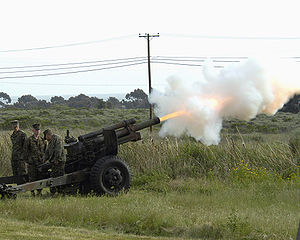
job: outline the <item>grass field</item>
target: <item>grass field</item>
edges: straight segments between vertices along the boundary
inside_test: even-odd
[[[136,239],[126,234],[138,236],[159,237],[190,239],[295,239],[299,217],[299,184],[293,182],[269,183],[252,183],[246,186],[238,184],[208,180],[194,179],[178,180],[156,180],[151,183],[152,187],[142,186],[134,187],[127,193],[114,198],[110,197],[65,197],[51,198],[46,193],[40,198],[32,198],[28,195],[24,194],[14,201],[8,200],[0,202],[1,219],[6,220],[0,224],[0,232],[8,236],[21,235],[22,231],[14,231],[3,226],[12,222],[16,225],[28,225],[33,227],[32,232],[27,229],[27,234],[32,234],[37,240],[40,234],[47,236],[55,226],[56,231],[74,228],[75,232],[71,239],[81,239],[77,229],[83,229],[88,235],[97,236],[106,233],[108,240],[111,235],[118,234],[120,239]],[[56,239],[63,239],[58,235]],[[42,232],[37,231],[40,227]]]
[[[300,138],[297,134],[299,130],[299,114],[279,113],[271,117],[262,115],[248,123],[235,120],[225,120],[221,143],[217,146],[205,146],[186,136],[179,139],[158,137],[159,126],[155,126],[154,134],[150,136],[147,130],[142,131],[143,141],[121,145],[118,153],[129,165],[133,175],[132,186],[129,192],[116,197],[72,196],[52,198],[45,192],[41,198],[31,198],[27,193],[19,195],[16,200],[0,201],[0,231],[1,239],[254,239],[295,239],[300,218],[300,187],[299,160]],[[112,118],[114,124],[120,120],[135,117],[139,120],[147,119],[147,110],[104,110],[99,114],[94,110],[50,109],[50,118],[41,117],[39,110],[34,110],[17,112],[13,110],[1,110],[0,125],[4,129],[0,133],[0,175],[7,175],[11,173],[9,160],[11,152],[11,145],[7,128],[8,121],[23,116],[29,116],[24,126],[26,133],[30,134],[29,125],[40,119],[44,128],[51,127],[63,137],[67,125],[75,137],[88,131],[98,129],[100,125],[87,125],[91,120],[108,125]],[[68,111],[70,124],[61,125],[65,119],[61,111]]]

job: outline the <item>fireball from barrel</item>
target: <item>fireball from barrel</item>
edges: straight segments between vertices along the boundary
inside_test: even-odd
[[[220,132],[222,128],[222,122],[224,118],[235,118],[246,121],[255,118],[256,114],[265,113],[271,115],[276,113],[293,95],[300,92],[300,73],[296,66],[291,62],[285,62],[281,61],[264,64],[254,59],[248,59],[242,62],[230,65],[220,70],[214,69],[209,63],[204,66],[202,74],[197,81],[191,82],[174,77],[168,79],[168,84],[164,92],[159,92],[154,89],[149,99],[152,104],[155,104],[155,114],[160,117],[161,122],[164,122],[160,132],[161,136],[172,135],[178,137],[185,133],[208,145],[214,144],[218,144],[220,140]]]

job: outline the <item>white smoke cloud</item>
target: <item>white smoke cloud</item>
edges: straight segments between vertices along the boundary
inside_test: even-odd
[[[261,64],[265,61],[260,61],[253,59],[249,59],[239,63],[232,64],[220,70],[215,69],[209,61],[204,67],[202,76],[199,76],[199,81],[191,82],[187,79],[181,79],[174,77],[168,78],[168,84],[164,92],[154,90],[150,96],[150,102],[155,105],[155,112],[158,117],[162,117],[170,113],[178,111],[185,111],[186,114],[165,121],[160,131],[161,136],[172,135],[178,137],[184,133],[186,133],[191,136],[207,145],[218,144],[220,140],[220,132],[222,128],[222,121],[224,117],[232,117],[247,121],[253,118],[259,113],[274,114],[279,109],[296,93],[300,92],[300,73],[295,64],[283,60],[276,62],[266,61],[268,64]]]

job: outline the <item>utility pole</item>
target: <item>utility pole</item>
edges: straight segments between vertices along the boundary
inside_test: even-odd
[[[143,37],[147,39],[147,45],[148,61],[148,71],[149,87],[149,97],[152,91],[151,78],[151,77],[150,54],[150,38],[157,37],[159,37],[159,33],[150,35],[149,33],[145,33],[144,35],[139,34],[139,37]],[[149,104],[149,109],[150,114],[149,116],[151,120],[152,118],[152,106],[153,105]],[[150,126],[150,133],[152,133],[152,126]]]

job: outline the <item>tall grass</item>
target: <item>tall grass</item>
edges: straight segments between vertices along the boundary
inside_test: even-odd
[[[0,134],[0,175],[2,176],[6,176],[11,174],[12,173],[10,160],[11,158],[12,146],[9,134],[6,132]]]
[[[299,168],[298,155],[290,151],[289,146],[285,143],[252,143],[254,142],[245,143],[238,140],[230,139],[226,137],[228,140],[217,146],[206,146],[191,139],[174,139],[170,138],[160,139],[152,139],[150,138],[138,143],[131,143],[121,146],[119,155],[125,159],[133,169],[135,175],[147,174],[162,174],[171,178],[200,177],[216,177],[220,179],[224,179],[232,176],[232,171],[236,171],[244,165],[250,170],[258,172],[264,170],[270,175],[284,178],[288,178],[295,174],[299,176]]]

